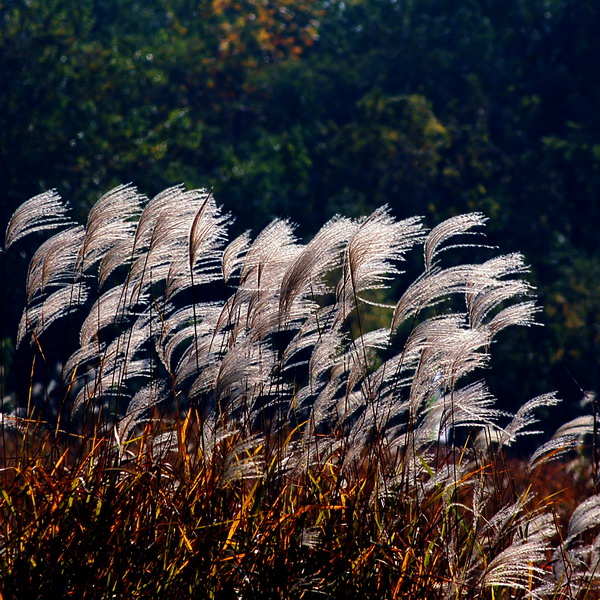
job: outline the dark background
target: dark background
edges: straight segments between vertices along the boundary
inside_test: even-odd
[[[578,413],[582,390],[597,390],[599,374],[600,272],[598,233],[600,221],[600,2],[588,0],[216,0],[210,1],[25,0],[0,2],[0,227],[26,198],[55,187],[81,218],[101,194],[117,184],[132,182],[148,197],[176,183],[213,189],[218,202],[236,217],[234,231],[262,229],[274,216],[288,216],[299,225],[299,234],[309,238],[332,214],[362,215],[387,202],[397,217],[423,215],[430,226],[449,216],[475,210],[489,215],[488,240],[503,252],[522,251],[532,268],[530,279],[538,288],[544,326],[504,332],[494,349],[490,381],[502,408],[513,409],[534,395],[556,389],[566,401],[552,415]],[[34,249],[33,239],[14,246],[3,262],[2,349],[6,392],[11,390],[12,343],[24,301],[22,291],[27,261]]]

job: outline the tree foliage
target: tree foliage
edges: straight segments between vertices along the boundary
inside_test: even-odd
[[[556,386],[564,396],[578,397],[581,390],[599,386],[598,303],[600,136],[599,102],[600,6],[591,0],[488,0],[479,2],[438,0],[211,0],[152,0],[126,3],[61,0],[15,0],[0,4],[0,177],[4,185],[3,220],[24,200],[48,188],[57,188],[82,214],[103,189],[128,180],[152,194],[176,182],[209,187],[238,217],[239,229],[263,227],[273,216],[292,215],[303,234],[312,234],[323,221],[338,212],[357,216],[387,202],[398,217],[424,213],[433,223],[460,212],[478,210],[493,218],[489,241],[524,252],[533,269],[549,326],[532,337],[501,340],[513,378],[498,378],[497,386],[518,391],[519,400]],[[5,291],[10,313],[15,291]]]

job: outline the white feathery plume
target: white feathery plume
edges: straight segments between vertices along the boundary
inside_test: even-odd
[[[173,205],[163,206],[150,204],[146,207],[138,224],[136,232],[135,249],[136,254],[130,270],[130,279],[139,286],[150,273],[153,282],[166,279],[173,261],[184,260],[187,244],[187,235],[190,231],[184,232],[181,228],[182,215],[176,215],[175,206],[186,206],[184,190],[177,188],[178,193],[171,198]],[[144,219],[150,208],[154,208],[152,221]],[[188,208],[184,213],[190,226],[192,217]],[[141,240],[146,241],[146,233],[149,237],[146,244],[142,245]],[[143,226],[147,227],[149,231],[143,230]],[[158,208],[162,208],[162,212],[159,212]],[[138,233],[144,231],[144,235]]]
[[[470,231],[476,227],[483,226],[488,219],[481,213],[470,213],[449,218],[436,226],[428,234],[424,244],[424,251],[425,267],[428,272],[435,264],[434,260],[441,252],[453,248],[469,246],[472,244],[454,244],[450,246],[440,247],[449,239],[458,235],[481,235],[481,233]],[[478,243],[477,247],[482,247]]]
[[[528,469],[532,470],[550,461],[558,458],[577,448],[579,444],[579,439],[577,435],[567,435],[552,439],[538,447],[529,459],[528,464]]]
[[[152,273],[154,281],[165,279],[165,301],[171,301],[174,296],[179,293],[194,286],[211,284],[221,278],[218,251],[215,250],[211,256],[205,255],[202,268],[195,267],[193,275],[190,275],[190,267],[186,260],[186,257],[182,256],[180,260],[172,262],[168,265],[164,265],[164,271],[157,272],[155,268]]]
[[[480,272],[484,280],[487,275],[492,275],[495,279],[499,279],[514,275],[522,276],[530,272],[529,266],[527,266],[521,253],[516,252],[495,257],[486,261],[480,265]]]
[[[193,269],[200,260],[206,260],[207,257],[217,257],[222,260],[222,252],[215,253],[215,250],[222,247],[227,238],[226,226],[231,220],[230,215],[222,215],[220,207],[217,206],[212,195],[210,193],[204,200],[197,212],[194,218],[189,235],[189,263]]]
[[[324,332],[319,338],[312,351],[309,361],[309,385],[312,387],[317,386],[319,381],[323,375],[335,367],[339,365],[338,357],[342,354],[345,346],[345,337],[340,329],[337,327]],[[329,374],[333,377],[333,371]],[[338,369],[338,376],[340,374]]]
[[[96,370],[93,382],[86,383],[79,392],[70,410],[74,415],[84,403],[93,401],[97,404],[100,399],[107,401],[111,398],[122,399],[128,397],[127,381],[133,378],[149,378],[151,373],[149,359],[125,359],[122,355],[116,356],[111,356],[108,360],[105,355],[103,364]]]
[[[228,244],[223,253],[222,260],[222,272],[224,281],[227,283],[230,279],[241,267],[243,265],[245,256],[250,246],[250,236],[249,232],[245,232]]]
[[[157,339],[156,347],[160,358],[167,369],[171,372],[173,365],[173,357],[178,348],[187,341],[189,351],[193,350],[195,346],[194,340],[209,339],[215,337],[216,324],[222,308],[221,303],[217,302],[199,303],[195,306],[186,306],[174,312],[162,321],[161,335]]]
[[[152,320],[148,314],[141,313],[136,319],[129,329],[118,335],[107,348],[105,353],[104,358],[110,360],[116,360],[127,359],[135,355],[145,343],[151,341],[151,330]],[[154,336],[158,333],[154,331]]]
[[[479,381],[452,392],[443,419],[443,424],[455,427],[462,427],[466,426],[481,427],[488,426],[495,427],[499,418],[507,416],[507,412],[493,408],[496,401],[495,397],[490,393],[485,382]]]
[[[218,398],[227,397],[234,399],[242,397],[255,397],[266,391],[275,384],[273,371],[275,362],[274,353],[263,343],[240,337],[224,356],[220,364],[216,379],[213,384]]]
[[[67,379],[70,379],[75,376],[77,371],[86,364],[88,365],[84,372],[84,373],[88,373],[98,365],[105,350],[105,344],[93,343],[86,346],[78,348],[69,358],[65,364],[64,368],[64,372]]]
[[[482,548],[492,548],[496,546],[507,533],[512,533],[522,525],[521,518],[524,510],[527,504],[531,499],[531,494],[527,492],[522,494],[513,502],[497,508],[491,516],[486,519],[483,516],[484,522],[478,527],[477,534],[477,541],[480,543]]]
[[[598,579],[600,537],[597,533],[600,521],[600,495],[595,495],[581,502],[575,509],[570,520],[566,539],[558,545],[553,554],[553,570],[554,580],[541,587],[539,591],[551,596],[559,591],[567,590],[571,597],[579,597],[579,592],[584,592],[584,597],[591,591],[597,591],[600,586]],[[586,541],[592,531],[597,532],[591,544]]]
[[[466,293],[466,303],[472,327],[480,326],[491,312],[506,301],[523,296],[531,295],[534,289],[529,283],[519,278],[515,279],[503,279],[511,274],[520,276],[530,270],[525,264],[523,257],[517,253],[507,255],[500,256],[487,261],[480,265],[473,265],[472,273],[468,281],[468,287]],[[524,306],[529,306],[533,309],[533,305],[524,302]],[[527,314],[527,319],[531,319],[531,315]],[[506,316],[502,318],[506,320]]]
[[[504,308],[499,312],[488,322],[487,326],[489,331],[490,337],[494,337],[502,330],[509,326],[528,326],[536,324],[535,316],[541,309],[537,307],[535,301],[526,301]]]
[[[98,271],[98,287],[102,288],[110,276],[115,270],[124,265],[129,265],[133,257],[134,252],[133,240],[133,236],[129,236],[116,241],[113,246],[106,251],[99,264]]]
[[[31,233],[62,227],[73,224],[67,215],[68,209],[55,189],[35,196],[22,204],[13,214],[8,224],[5,235],[5,250],[8,250],[10,246],[20,239]]]
[[[75,275],[75,262],[84,237],[84,228],[80,226],[75,226],[54,235],[40,246],[30,261],[27,278],[26,289],[28,302],[30,302],[48,287],[55,285],[64,285],[67,280],[72,281]]]
[[[319,388],[319,390],[311,390],[307,387],[299,391],[296,395],[296,400],[297,408],[301,410],[308,408],[309,412],[309,425],[304,432],[304,439],[305,443],[309,443],[312,436],[317,428],[322,424],[331,423],[337,403],[336,395],[343,385],[343,380],[339,379],[332,379]]]
[[[470,317],[471,326],[476,327],[482,324],[491,312],[504,302],[527,294],[532,290],[531,286],[522,280],[518,279],[512,280],[499,280],[494,278],[492,274],[485,274],[478,282],[477,280],[480,276],[479,269],[475,268],[473,274],[473,280],[468,282],[467,295],[466,300],[468,313]]]
[[[576,435],[581,444],[585,435],[590,435],[594,433],[594,415],[582,415],[562,425],[555,433],[553,437],[557,438],[564,436]],[[595,426],[599,426],[597,422]]]
[[[316,308],[309,314],[308,314],[292,339],[283,351],[282,356],[282,364],[286,366],[291,365],[290,360],[304,350],[318,344],[321,338],[329,329],[335,309],[330,305],[320,308]]]
[[[191,377],[197,378],[186,393],[191,397],[201,392],[212,390],[224,351],[221,349],[226,347],[225,337],[222,333],[215,335],[211,334],[195,337],[183,352],[173,370],[176,386],[182,389],[184,381]]]
[[[582,416],[574,419],[565,424],[558,429],[549,441],[543,444],[537,448],[529,459],[528,468],[531,469],[538,467],[547,462],[555,459],[575,449],[581,445],[584,436],[593,432],[594,428],[593,416]]]
[[[369,290],[384,289],[388,287],[388,281],[401,272],[394,263],[404,260],[404,255],[416,244],[422,242],[424,235],[420,218],[411,218],[399,222],[390,216],[388,207],[382,207],[366,218],[358,221],[358,226],[346,245],[343,261],[343,275],[336,289],[338,312],[337,319],[343,322],[355,307],[357,298],[364,300],[359,294]]]
[[[80,331],[80,345],[83,347],[88,346],[98,335],[101,329],[124,319],[129,313],[129,307],[127,303],[125,284],[120,284],[110,289],[99,297],[94,304],[82,325]]]
[[[533,535],[533,539],[517,539],[507,548],[494,557],[487,567],[484,579],[484,585],[488,587],[499,587],[525,591],[531,590],[532,582],[542,582],[547,575],[547,571],[540,566],[545,562],[546,555],[550,548],[549,541]]]
[[[598,538],[591,545],[580,543],[573,544],[569,547],[561,543],[554,551],[552,559],[552,572],[553,576],[550,580],[535,590],[538,597],[545,598],[573,598],[588,597],[591,592],[597,592],[600,588],[600,584],[598,576],[598,561],[597,554]],[[596,598],[596,594],[590,597]]]
[[[198,452],[200,461],[207,466],[213,464],[215,455],[221,458],[228,458],[223,455],[223,449],[233,446],[235,438],[241,433],[232,423],[225,422],[214,411],[205,416],[202,422],[199,433],[200,437],[198,445]]]
[[[136,226],[136,221],[140,216],[145,199],[132,185],[123,185],[115,188],[102,196],[90,210],[86,227],[85,239],[80,249],[79,268],[83,272],[102,259],[109,250],[117,248],[124,249],[128,253],[130,248],[128,244],[133,238]],[[130,261],[131,255],[122,256],[122,262]],[[106,272],[102,277],[106,279]]]
[[[349,344],[349,350],[337,360],[337,364],[345,363],[350,370],[349,381],[357,381],[363,375],[367,375],[373,368],[374,350],[383,350],[387,348],[389,343],[389,331],[386,327],[366,332],[352,340]],[[351,390],[354,386],[349,383],[348,387]],[[356,375],[352,375],[353,370],[357,372]]]
[[[455,498],[455,492],[468,485],[470,479],[468,476],[473,465],[468,461],[456,461],[458,462],[447,461],[434,468],[435,453],[424,451],[422,452],[423,460],[420,460],[418,456],[413,456],[409,464],[409,476],[413,481],[413,485],[412,492],[426,495],[434,490],[438,490],[442,489],[445,491],[444,498],[447,511],[459,505],[451,498]],[[422,486],[418,486],[414,480],[415,476],[419,476],[423,477],[427,476]]]
[[[579,436],[575,434],[554,437],[547,442],[538,447],[533,453],[529,459],[528,464],[528,469],[532,470],[550,461],[558,458],[577,448],[579,444]]]
[[[336,439],[329,436],[314,436],[307,442],[304,438],[300,443],[291,449],[296,452],[291,455],[288,467],[284,473],[288,473],[293,477],[298,474],[303,473],[312,468],[326,464],[331,458],[343,453],[344,441],[340,439]]]
[[[348,219],[337,217],[328,222],[301,251],[290,264],[282,278],[279,296],[279,309],[284,321],[288,312],[298,296],[308,295],[312,296],[326,293],[329,289],[324,280],[325,276],[341,264],[341,249],[350,237],[356,230],[356,223]]]
[[[565,543],[567,545],[573,541],[591,528],[596,528],[600,526],[600,495],[595,495],[581,502],[574,510],[570,520]]]
[[[150,245],[154,229],[156,225],[161,219],[166,218],[171,214],[178,212],[184,205],[185,190],[183,185],[178,185],[166,189],[159,193],[146,204],[141,214],[136,227],[134,245],[138,252]]]
[[[42,333],[53,323],[60,318],[76,311],[80,305],[84,304],[87,298],[87,286],[82,282],[72,284],[68,284],[58,290],[47,297],[44,301],[37,305],[26,308],[20,321],[17,338],[17,347],[29,331],[33,333],[37,337]]]
[[[462,265],[442,270],[434,268],[409,285],[396,305],[391,324],[391,330],[395,331],[402,322],[419,314],[422,310],[435,306],[444,301],[452,294],[463,293],[467,292],[467,282],[473,271],[473,265]]]
[[[271,269],[281,268],[284,264],[287,268],[290,259],[300,250],[296,245],[296,238],[293,232],[294,228],[287,220],[275,220],[268,225],[257,237],[248,250],[245,256],[240,275],[240,286],[253,290],[259,289],[265,265],[269,265]]]
[[[508,445],[520,435],[533,435],[541,432],[531,430],[530,427],[538,422],[538,420],[533,413],[536,409],[544,407],[554,406],[560,402],[555,393],[546,393],[530,400],[521,406],[509,424],[504,428],[498,441],[501,448],[504,444]]]
[[[218,279],[220,275],[223,253],[222,248],[226,240],[226,226],[231,220],[229,216],[221,214],[221,210],[216,204],[213,197],[209,194],[200,196],[201,203],[190,225],[187,252],[177,260],[172,260],[166,284],[166,297],[170,298],[177,293],[193,285],[210,283]]]
[[[413,414],[418,415],[423,403],[432,393],[438,373],[442,373],[444,379],[438,384],[449,389],[454,389],[458,381],[467,374],[488,364],[489,356],[482,350],[490,343],[485,331],[465,328],[465,315],[457,314],[431,319],[418,326],[415,330],[413,339],[419,340],[421,348],[418,365],[412,378],[410,395]]]
[[[346,392],[343,397],[336,401],[335,409],[336,421],[341,425],[354,419],[357,418],[359,412],[363,411],[363,420],[359,423],[359,429],[368,430],[378,426],[378,419],[373,417],[379,416],[373,413],[365,419],[364,410],[367,405],[365,396],[361,390],[358,392]],[[331,389],[337,391],[336,388],[343,386],[343,382],[338,381],[336,386],[328,384]],[[368,418],[372,418],[372,422],[367,422]]]
[[[279,296],[282,279],[289,266],[301,250],[301,246],[297,245],[292,226],[286,221],[276,220],[269,225],[256,239],[247,252],[240,274],[240,284],[233,298],[231,309],[233,314],[239,315],[237,322],[239,326],[248,328],[252,339],[261,340],[271,333],[281,330],[284,325],[281,320],[279,306]]]
[[[105,402],[117,398],[124,398],[126,391],[123,386],[117,386],[113,380],[104,380],[96,373],[94,378],[86,381],[77,394],[71,406],[71,412],[74,416],[81,407],[93,403],[96,407],[100,404],[99,400],[101,399]]]
[[[312,313],[318,309],[318,304],[307,299],[297,298],[291,307],[287,307],[285,315],[282,315],[276,293],[271,295],[263,294],[262,299],[256,294],[248,305],[247,326],[252,339],[261,340],[273,333],[300,328],[304,320]]]
[[[133,396],[128,405],[124,416],[120,418],[116,426],[116,435],[118,440],[121,444],[127,441],[131,433],[142,421],[141,417],[149,410],[153,408],[165,399],[166,395],[166,386],[160,382],[153,381],[153,382],[143,387]]]
[[[497,428],[497,422],[499,418],[507,415],[503,411],[493,408],[496,399],[491,395],[484,382],[480,381],[449,393],[437,395],[424,411],[427,411],[425,417],[415,432],[415,438],[418,444],[426,444],[433,441],[437,442],[440,436],[446,436],[450,429],[464,427],[484,427]]]
[[[186,191],[179,186],[162,192],[147,205],[139,221],[136,233],[136,258],[130,270],[130,276],[135,288],[140,291],[150,284],[162,280],[166,280],[166,299],[195,283],[209,283],[217,279],[222,252],[220,248],[224,242],[226,225],[230,220],[228,216],[223,216],[210,195],[202,190]]]
[[[168,393],[154,382],[140,390],[140,379],[168,371],[167,384],[176,396],[199,403],[206,418],[202,435],[216,439],[249,432],[263,413],[271,419],[277,405],[298,423],[308,417],[308,423],[282,459],[293,470],[344,449],[343,468],[364,458],[372,431],[386,435],[390,452],[403,453],[415,493],[423,495],[432,480],[451,486],[467,463],[426,467],[406,451],[408,442],[427,461],[436,440],[450,427],[483,427],[496,432],[500,446],[526,431],[533,422],[532,410],[556,402],[551,394],[528,402],[503,431],[497,424],[503,413],[494,408],[494,400],[482,381],[458,388],[459,379],[488,364],[488,348],[495,335],[510,324],[531,324],[536,309],[532,301],[515,302],[533,290],[519,278],[528,271],[520,254],[510,254],[476,265],[439,268],[440,253],[456,246],[455,235],[473,235],[486,220],[480,213],[451,218],[426,235],[418,218],[397,222],[385,207],[358,221],[335,217],[306,246],[297,242],[290,222],[274,220],[252,243],[247,233],[225,246],[228,219],[205,191],[186,191],[180,186],[163,191],[142,209],[143,198],[129,185],[105,194],[90,213],[85,234],[76,226],[51,238],[36,252],[30,271],[28,296],[35,301],[44,289],[74,278],[73,260],[77,249],[83,272],[99,261],[99,286],[126,275],[125,283],[116,284],[99,297],[81,327],[80,347],[67,362],[66,370],[72,377],[78,366],[90,382],[75,399],[75,408],[87,400],[125,409],[115,430],[118,440],[125,442],[133,430]],[[359,301],[370,302],[369,291],[388,287],[408,249],[424,241],[425,272],[401,297],[394,310],[390,328],[364,332],[353,340],[348,318]],[[22,341],[27,324],[37,333],[85,299],[85,286],[76,283],[27,310],[18,338]],[[516,589],[521,584],[526,552],[535,557],[540,547],[527,538],[488,563],[484,584],[493,585],[502,579]],[[413,327],[401,351],[393,357],[384,355],[394,347],[390,339],[402,323],[458,294],[464,295],[465,312],[431,318]],[[43,217],[59,198],[51,193],[37,203],[45,207],[31,227],[15,216],[7,232],[7,246],[30,231],[67,224],[65,213],[55,206],[53,216]],[[533,459],[534,464],[574,447],[590,427],[589,418],[566,425]],[[226,284],[238,277],[239,285],[221,301],[185,303],[189,296],[178,292],[215,281],[221,274]],[[257,476],[251,459],[246,466],[246,449],[233,441],[229,477]],[[150,364],[148,352],[154,346],[162,364]],[[512,572],[505,567],[511,557],[520,562]],[[129,274],[115,269],[130,262]],[[76,290],[76,304],[64,302]],[[382,474],[382,489],[387,488],[389,476]],[[314,435],[332,429],[336,436]],[[120,330],[109,340],[114,322]],[[217,426],[218,416],[229,422]],[[340,273],[336,287],[331,280]]]
[[[140,292],[150,283],[166,279],[173,262],[185,260],[189,239],[189,234],[193,220],[207,196],[202,191],[188,192],[180,185],[165,190],[153,198],[145,207],[137,223],[133,245],[135,250],[135,256],[129,272],[129,278],[133,284],[133,290]]]
[[[72,407],[72,413],[76,412],[84,401],[102,397],[105,393],[121,395],[126,392],[126,382],[133,378],[141,377],[146,378],[150,376],[150,361],[142,356],[142,358],[135,358],[143,344],[149,340],[150,319],[146,316],[138,317],[131,327],[116,337],[106,349],[96,347],[95,354],[87,350],[96,345],[92,343],[82,347],[79,353],[75,353],[69,360],[68,367],[73,368],[92,355],[96,360],[96,364],[91,365],[96,371],[93,385],[89,384],[81,390]]]
[[[365,423],[366,427],[380,429],[389,413],[388,400],[380,388],[380,381],[372,375],[377,350],[385,349],[389,341],[389,330],[382,328],[365,333],[351,342],[348,350],[342,355],[336,358],[336,364],[330,376],[331,380],[335,379],[339,380],[339,387],[345,387],[344,397],[338,402],[336,418],[340,423],[353,417],[355,412],[362,407],[367,407],[371,409],[372,423]]]

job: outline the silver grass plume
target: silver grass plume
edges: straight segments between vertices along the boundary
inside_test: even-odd
[[[292,225],[287,221],[277,220],[272,223],[260,233],[245,255],[244,265],[241,269],[238,289],[234,295],[231,307],[232,314],[238,316],[237,325],[234,329],[233,336],[243,329],[247,329],[252,339],[260,339],[282,328],[279,309],[279,296],[283,277],[290,264],[300,252],[300,246],[297,244]]]
[[[553,579],[540,587],[538,591],[540,596],[549,597],[561,592],[570,597],[578,597],[592,591],[597,591],[600,586],[599,570],[600,566],[600,496],[596,495],[583,501],[576,507],[571,516],[565,539],[555,548],[552,559],[552,571]]]
[[[33,306],[26,308],[20,322],[17,337],[17,345],[20,345],[23,340],[28,333],[32,333],[34,338],[39,337],[49,326],[62,317],[73,313],[86,301],[88,292],[85,282],[69,284],[62,287],[57,291],[48,296],[45,300]]]
[[[350,237],[344,253],[343,274],[336,291],[338,298],[338,320],[343,321],[354,309],[359,298],[364,301],[365,297],[360,295],[367,291],[388,288],[388,282],[401,272],[394,263],[402,261],[407,251],[423,240],[424,234],[419,218],[413,218],[398,222],[390,215],[387,207],[382,207],[367,218],[360,220],[354,234]]]
[[[561,457],[578,448],[581,444],[584,436],[594,432],[594,418],[591,416],[583,416],[575,419],[561,426],[554,434],[551,439],[537,448],[529,459],[529,469],[537,468],[543,464]]]
[[[468,246],[473,244],[465,244],[453,243],[452,245],[442,246],[446,241],[453,238],[458,235],[481,235],[481,233],[476,231],[470,231],[474,228],[482,226],[486,223],[487,219],[480,213],[472,213],[464,215],[459,215],[448,219],[439,224],[430,231],[424,244],[424,257],[426,270],[429,271],[436,264],[436,260],[439,254],[443,251],[454,248]],[[476,245],[481,248],[481,243]]]
[[[71,409],[74,414],[83,405],[92,401],[102,399],[105,394],[118,397],[127,395],[127,382],[139,378],[148,379],[150,375],[150,360],[140,351],[143,345],[150,341],[150,320],[147,315],[140,315],[134,322],[131,328],[118,335],[107,347],[103,345],[99,347],[94,342],[82,347],[71,356],[65,368],[75,372],[85,361],[93,359],[93,363],[78,376],[88,381],[80,391],[74,401]],[[95,353],[90,349],[96,346]]]
[[[125,262],[131,259],[130,251],[131,247],[128,243],[132,240],[135,229],[135,222],[140,216],[144,197],[137,193],[136,189],[130,185],[124,185],[116,188],[102,196],[89,212],[85,233],[85,238],[81,246],[78,264],[81,271],[85,271],[98,261],[102,260],[109,251],[119,248],[121,261]],[[107,276],[107,268],[105,264],[102,276],[103,282]]]
[[[53,229],[73,224],[67,215],[68,209],[57,192],[53,190],[38,195],[23,203],[13,214],[8,224],[5,235],[5,251],[17,241],[31,233]]]
[[[485,587],[499,587],[526,591],[530,590],[533,582],[542,582],[547,574],[546,570],[538,565],[543,563],[550,546],[546,539],[536,536],[532,539],[517,539],[493,559],[487,568],[484,581]]]
[[[569,544],[578,537],[591,528],[599,527],[600,523],[600,496],[596,495],[586,500],[579,504],[573,513],[570,520],[565,543]]]
[[[244,262],[244,258],[250,246],[251,240],[249,232],[245,232],[228,244],[223,253],[222,258],[222,273],[224,281],[227,283],[230,279],[242,266]]]
[[[217,279],[228,216],[222,216],[211,195],[203,191],[186,191],[179,186],[165,191],[157,196],[146,206],[138,222],[135,239],[136,258],[130,272],[131,279],[140,290],[152,283],[163,280],[167,282],[166,300],[179,291],[193,285],[195,275],[197,283],[209,283]]]
[[[324,275],[336,269],[341,263],[341,249],[356,229],[356,225],[352,221],[338,217],[328,222],[294,259],[283,275],[279,297],[279,310],[284,320],[294,302],[298,296],[315,296],[328,292],[329,288],[324,279]]]
[[[78,254],[84,239],[84,228],[80,226],[75,226],[56,234],[42,244],[35,253],[31,260],[27,275],[26,290],[28,303],[30,303],[50,286],[63,285],[74,280],[76,275],[75,268]]]
[[[120,284],[108,290],[99,297],[91,308],[89,313],[80,328],[80,343],[82,347],[87,346],[97,339],[101,330],[106,327],[129,315],[131,307],[127,302],[126,291],[124,284]]]
[[[199,359],[200,345],[206,344],[206,352],[210,354],[210,346],[214,343],[217,336],[216,327],[222,308],[219,302],[204,302],[195,307],[188,306],[175,310],[167,308],[163,318],[160,323],[160,333],[157,339],[156,347],[158,355],[168,372],[181,374],[181,370],[185,365],[190,364],[192,369],[191,373],[195,373],[196,360]],[[178,349],[185,347],[185,352],[176,364],[174,357]],[[214,347],[220,347],[217,341]]]
[[[223,252],[222,247],[226,239],[226,227],[230,219],[228,215],[222,215],[211,194],[200,196],[195,216],[189,224],[188,242],[186,251],[178,261],[172,260],[166,283],[166,298],[170,299],[175,294],[194,285],[211,283],[219,278]],[[185,227],[181,233],[185,233]]]
[[[525,435],[534,435],[542,432],[533,430],[530,428],[538,422],[538,418],[534,415],[534,411],[539,408],[558,405],[559,401],[555,393],[547,393],[536,397],[530,400],[520,407],[509,424],[503,430],[497,440],[500,447],[511,444],[518,436]]]
[[[163,401],[167,395],[167,391],[163,382],[157,382],[155,381],[141,388],[129,402],[124,416],[117,423],[115,429],[115,435],[120,446],[127,442],[134,428],[144,422],[144,417],[149,420],[150,416],[146,414]]]

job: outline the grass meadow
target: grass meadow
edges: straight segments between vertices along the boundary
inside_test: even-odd
[[[456,216],[428,230],[419,218],[397,221],[385,206],[362,219],[333,218],[307,243],[297,239],[292,222],[278,219],[257,234],[229,239],[230,220],[207,191],[171,187],[150,200],[128,185],[107,192],[90,210],[85,225],[74,222],[64,201],[53,191],[24,202],[7,225],[2,260],[8,261],[25,239],[40,241],[25,278],[26,305],[15,337],[20,370],[30,375],[18,391],[6,389],[1,417],[0,586],[2,598],[99,598],[319,599],[600,598],[600,524],[596,400],[590,397],[587,414],[555,427],[526,459],[518,451],[520,438],[535,434],[537,419],[560,401],[550,392],[532,399],[511,415],[490,392],[484,378],[496,337],[535,323],[538,309],[522,255],[485,248],[485,218],[479,213]],[[463,256],[487,257],[469,264]]]

